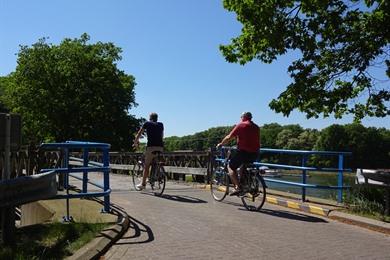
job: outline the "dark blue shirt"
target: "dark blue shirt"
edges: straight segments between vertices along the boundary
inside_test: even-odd
[[[144,123],[143,127],[146,131],[147,135],[147,140],[148,138],[147,145],[148,147],[152,146],[156,146],[163,147],[163,132],[164,128],[163,123],[159,122],[148,121]]]

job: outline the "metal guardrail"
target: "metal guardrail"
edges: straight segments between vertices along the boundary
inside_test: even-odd
[[[53,169],[52,171],[44,173],[31,176],[26,176],[13,179],[6,180],[0,181],[0,207],[4,207],[22,205],[31,202],[46,199],[53,198],[57,193],[56,177],[56,173]]]
[[[340,204],[342,201],[343,190],[351,187],[343,185],[343,173],[353,171],[350,169],[344,169],[344,156],[348,156],[353,154],[350,152],[324,151],[315,151],[293,150],[278,149],[260,148],[260,154],[268,153],[279,154],[284,154],[297,155],[301,156],[301,165],[290,165],[270,163],[261,162],[261,160],[253,163],[256,166],[265,166],[270,168],[279,169],[298,170],[302,171],[302,178],[301,182],[294,182],[274,179],[268,177],[264,177],[265,181],[268,182],[283,184],[284,185],[297,186],[302,188],[302,201],[306,200],[306,188],[325,189],[335,189],[338,191],[337,196],[337,200]],[[313,184],[307,184],[307,171],[338,172],[337,182],[338,180],[337,186],[332,186]],[[338,168],[324,168],[312,166],[307,166],[308,157],[313,155],[324,156],[338,156]],[[216,160],[225,158],[226,150],[232,149],[236,149],[232,147],[224,147],[223,146],[221,156]]]
[[[110,170],[109,161],[109,154],[110,144],[90,142],[70,141],[63,143],[45,143],[40,146],[41,149],[52,150],[59,150],[63,153],[62,164],[60,168],[50,169],[42,169],[41,172],[54,171],[59,175],[59,181],[62,186],[66,190],[66,194],[56,196],[57,199],[66,199],[67,216],[63,219],[70,222],[71,218],[69,215],[69,199],[75,198],[98,197],[104,197],[104,207],[101,212],[110,212],[110,195],[111,191],[109,181],[109,174]],[[89,161],[89,150],[101,150],[103,161],[102,166],[90,166]],[[70,164],[70,152],[74,150],[82,150],[83,157],[82,160],[82,166],[76,167]],[[69,192],[70,187],[69,183],[69,177],[76,178],[82,180],[81,193],[71,194]],[[91,183],[88,178],[88,174],[92,172],[103,172],[103,186],[96,183]],[[101,192],[88,192],[88,184],[91,184],[100,188],[104,191]],[[82,177],[72,174],[73,173],[82,173]]]

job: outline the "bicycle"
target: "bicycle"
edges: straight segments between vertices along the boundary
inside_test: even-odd
[[[150,186],[155,196],[160,196],[164,193],[167,177],[163,166],[163,162],[161,162],[161,153],[162,152],[158,151],[151,152],[156,155],[153,159],[150,168],[149,178],[148,178],[147,182]],[[142,183],[144,166],[144,162],[139,160],[133,167],[132,176],[134,187],[137,191],[137,185]]]
[[[239,195],[246,209],[252,211],[259,211],[263,206],[266,199],[266,185],[262,175],[263,171],[253,164],[249,163],[245,163],[237,169],[239,182],[242,188],[242,192]],[[230,180],[227,168],[230,155],[230,150],[228,150],[228,156],[225,158],[215,158],[216,165],[212,173],[210,180],[210,188],[213,198],[217,201],[223,201],[229,192],[229,188],[233,186]]]

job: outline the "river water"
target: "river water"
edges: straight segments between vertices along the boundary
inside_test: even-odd
[[[331,186],[337,186],[337,173],[312,173],[308,172],[309,177],[306,178],[306,182],[310,184],[326,185]],[[335,200],[337,197],[337,190],[323,189],[306,188],[306,195],[309,196]],[[288,192],[297,194],[301,194],[302,188],[300,187],[281,184],[279,183],[267,182],[268,188],[285,192]],[[286,175],[282,173],[282,176],[274,178],[276,180],[282,180],[286,181],[302,183],[302,174],[290,174]],[[354,181],[354,174],[344,174],[343,183],[344,181],[344,186],[350,186]]]

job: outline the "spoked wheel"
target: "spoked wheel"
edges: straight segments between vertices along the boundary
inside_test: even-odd
[[[157,166],[152,166],[152,173],[149,181],[153,191],[156,196],[161,196],[163,193],[164,192],[167,179],[164,168],[160,165],[155,165]]]
[[[252,211],[259,211],[262,207],[265,201],[266,197],[266,185],[264,180],[261,176],[257,175],[253,175],[250,179],[250,183],[249,185],[248,192],[244,194],[241,198],[242,201],[246,209]]]
[[[139,162],[135,164],[132,171],[132,176],[134,188],[136,190],[140,190],[138,189],[137,189],[137,185],[141,184],[142,183],[143,175],[143,166],[142,162]]]
[[[210,180],[210,188],[213,198],[217,201],[221,201],[225,198],[229,191],[229,178],[228,174],[222,165],[217,165],[215,169],[213,171]]]

